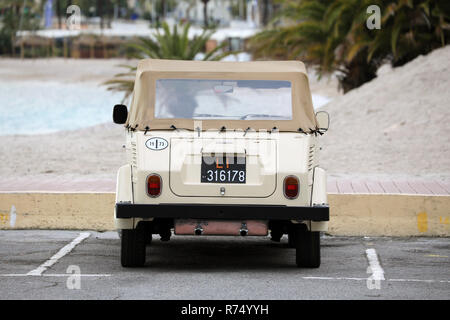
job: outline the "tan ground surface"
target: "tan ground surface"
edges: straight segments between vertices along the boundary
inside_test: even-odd
[[[39,59],[20,59],[0,58],[0,79],[12,81],[34,80],[49,81],[72,82],[91,82],[97,84],[108,79],[118,72],[124,72],[123,68],[117,66],[121,64],[132,64],[131,60],[121,59],[111,59],[107,60],[99,59],[67,59],[61,58]]]
[[[323,108],[331,114],[331,128],[323,138],[322,165],[334,174],[368,175],[372,174],[385,175],[403,175],[421,177],[450,178],[450,45],[425,56],[420,56],[406,65],[393,70],[383,67],[376,79],[334,100]]]

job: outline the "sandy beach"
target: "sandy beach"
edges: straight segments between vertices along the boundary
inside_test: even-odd
[[[29,59],[22,59],[0,58],[0,81],[30,81],[37,80],[46,82],[51,81],[66,83],[86,82],[95,84],[99,84],[104,81],[110,79],[114,74],[125,71],[119,66],[122,64],[129,64],[136,63],[136,61],[124,59],[75,59],[53,58]]]
[[[388,67],[382,69],[378,78],[344,95],[337,92],[337,80],[324,78],[319,81],[313,76],[310,80],[312,93],[321,94],[333,100],[322,109],[329,111],[331,118],[330,130],[323,136],[322,143],[321,165],[334,177],[408,177],[450,180],[450,90],[450,45],[427,56],[422,56],[402,67],[393,70]],[[82,129],[46,134],[1,136],[0,157],[0,178],[22,177],[65,177],[114,179],[118,167],[125,163],[124,128],[110,122]],[[27,81],[76,82],[97,85],[121,70],[118,66],[124,60],[72,60],[56,59],[24,60],[0,59],[0,82],[21,82],[26,86]]]
[[[426,56],[420,56],[404,66],[393,69],[384,65],[379,71],[378,77],[358,88],[334,100],[323,108],[330,114],[331,120],[330,129],[322,138],[323,150],[320,163],[333,175],[373,175],[384,177],[401,176],[449,180],[450,174],[450,45],[432,52]]]

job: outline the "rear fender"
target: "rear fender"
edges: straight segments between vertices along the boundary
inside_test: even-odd
[[[327,182],[326,171],[319,167],[315,167],[314,171],[313,180],[312,194],[311,199],[311,206],[328,205],[327,192]],[[324,231],[324,232],[328,231],[328,221],[310,221],[309,226],[310,231]]]
[[[131,166],[128,164],[119,168],[117,175],[116,188],[116,203],[133,203],[133,195],[131,173]],[[121,219],[116,218],[116,210],[114,210],[114,220],[116,229],[134,229],[134,218],[124,218],[126,219],[120,218]]]

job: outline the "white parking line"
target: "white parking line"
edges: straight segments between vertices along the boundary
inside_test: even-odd
[[[397,282],[419,282],[436,283],[450,283],[450,280],[432,280],[414,279],[388,279],[388,281]]]
[[[372,248],[368,248],[370,249],[366,249],[366,255],[369,262],[370,271],[372,274],[372,279],[375,280],[385,280],[384,273],[384,271],[381,266],[379,262],[378,257],[376,251]]]
[[[348,280],[361,281],[365,281],[368,279],[366,278],[348,277],[330,277],[312,276],[304,276],[306,277],[302,277],[302,279],[309,280]]]
[[[367,278],[347,277],[331,277],[309,276],[305,276],[301,278],[307,280],[330,280],[334,281],[338,280],[359,281],[367,281]],[[436,283],[450,283],[450,280],[438,280],[418,279],[387,279],[384,281],[393,282],[417,282]]]
[[[62,248],[54,255],[52,257],[37,268],[27,273],[27,275],[34,276],[41,276],[43,272],[44,272],[49,268],[54,265],[57,261],[72,251],[75,247],[77,245],[90,236],[90,233],[86,232],[82,233],[70,243]]]
[[[109,277],[112,275],[110,274],[78,274],[68,273],[66,274],[42,274],[38,275],[30,274],[0,274],[0,277],[31,277],[35,276],[44,277],[65,277],[74,276],[74,275],[78,277]]]

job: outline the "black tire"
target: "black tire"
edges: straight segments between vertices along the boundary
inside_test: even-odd
[[[122,229],[121,246],[121,265],[124,267],[140,267],[145,264],[146,254],[146,247],[145,228],[139,228],[133,229]]]
[[[152,241],[152,231],[151,224],[149,223],[145,223],[144,226],[145,238],[145,242],[147,246],[151,245]]]
[[[296,248],[296,246],[295,233],[293,232],[289,232],[288,235],[288,247],[291,248]]]
[[[146,244],[147,246],[151,245],[152,241],[152,235],[151,233],[147,233],[146,236]]]
[[[288,232],[288,247],[291,248],[296,248],[296,232],[295,225],[289,227]]]
[[[320,267],[320,232],[312,232],[307,229],[306,225],[302,224],[295,225],[296,257],[296,263],[298,267],[309,268],[316,268]]]

